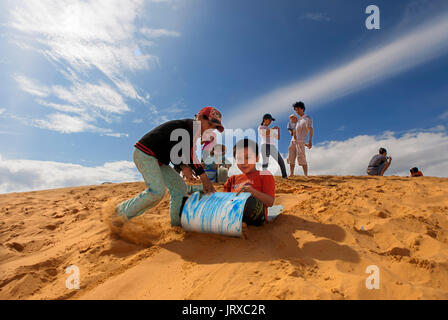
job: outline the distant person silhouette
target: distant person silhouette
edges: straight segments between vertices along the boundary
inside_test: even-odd
[[[385,172],[389,167],[392,161],[392,157],[388,157],[387,154],[387,150],[383,148],[379,148],[379,154],[373,156],[369,163],[367,170],[367,174],[373,176],[383,176]]]
[[[422,172],[416,167],[415,167],[411,169],[410,170],[411,177],[419,177],[423,176]]]

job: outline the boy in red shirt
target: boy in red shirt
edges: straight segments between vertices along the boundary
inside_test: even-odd
[[[251,193],[251,195],[262,203],[262,206],[255,206],[248,215],[243,216],[243,232],[247,231],[247,225],[262,225],[267,219],[267,208],[273,206],[275,199],[275,183],[274,178],[269,171],[259,171],[255,168],[258,161],[258,147],[257,143],[246,138],[238,142],[235,146],[233,152],[238,167],[242,172],[242,174],[230,177],[224,185],[224,192],[239,192],[241,191]]]

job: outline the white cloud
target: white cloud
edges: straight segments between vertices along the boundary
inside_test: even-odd
[[[76,82],[72,87],[68,88],[60,86],[54,86],[52,89],[53,94],[58,98],[74,105],[81,106],[89,106],[95,109],[111,113],[123,114],[125,112],[131,110],[124,101],[122,96],[119,94],[109,86],[103,83],[96,85],[88,83],[81,84]]]
[[[0,115],[1,115],[6,112],[6,109],[0,108]]]
[[[0,193],[21,192],[46,189],[51,189],[65,187],[100,184],[104,182],[122,182],[141,181],[141,176],[135,168],[134,163],[127,161],[109,162],[101,166],[93,167],[89,167],[75,164],[45,161],[23,160],[11,160],[3,159],[0,154]]]
[[[36,96],[42,98],[48,97],[50,91],[48,87],[41,85],[37,83],[33,80],[26,77],[22,75],[15,74],[14,76],[13,74],[13,79],[17,82],[21,90],[22,90],[34,96]]]
[[[180,33],[179,32],[163,29],[157,29],[143,28],[139,30],[141,33],[149,38],[154,38],[167,37],[179,37],[180,35]]]
[[[42,100],[37,100],[37,102],[41,105],[49,107],[58,111],[69,113],[74,113],[78,114],[83,115],[86,113],[86,109],[82,107],[77,107],[69,105],[65,105],[53,103],[49,103]],[[92,121],[94,120],[91,118],[87,118]]]
[[[439,118],[443,120],[447,120],[448,118],[448,111],[439,116]]]
[[[275,109],[278,116],[286,115],[294,101],[301,100],[315,109],[323,104],[371,85],[381,80],[399,73],[446,53],[448,49],[448,16],[445,12],[444,16],[433,17],[430,22],[417,29],[410,32],[403,36],[394,39],[381,48],[372,50],[368,53],[340,66],[300,82],[283,87],[236,107],[225,122],[231,123],[234,128],[240,127],[244,128],[252,126],[255,122],[253,115],[267,113]]]
[[[408,176],[410,168],[418,166],[426,176],[448,177],[448,134],[445,127],[441,126],[426,131],[416,130],[399,135],[392,132],[386,132],[379,136],[360,135],[343,141],[328,141],[315,146],[311,150],[306,149],[311,175],[365,175],[369,161],[377,153],[380,147],[387,148],[389,155],[393,158],[391,166],[387,171],[385,175],[397,175]],[[281,175],[279,165],[271,157],[269,170],[276,175]],[[237,167],[232,167],[232,174],[238,173]],[[296,173],[303,174],[302,169],[296,167]],[[287,170],[289,174],[289,164]]]
[[[133,51],[136,40],[134,36],[136,30],[134,22],[139,10],[143,8],[143,1],[139,0],[120,1],[116,0],[82,1],[60,0],[29,0],[20,2],[10,13],[11,19],[10,26],[16,30],[27,36],[26,43],[51,60],[62,66],[63,70],[67,67],[76,72],[81,73],[96,69],[102,71],[111,81],[115,83],[122,93],[130,97],[139,96],[134,88],[129,88],[129,84],[125,74],[126,71],[147,70],[151,59],[151,55],[134,56]],[[124,89],[122,83],[128,83],[128,87]]]
[[[149,95],[130,81],[129,75],[139,71],[148,71],[152,63],[157,63],[159,58],[139,49],[148,45],[148,37],[157,38],[164,36],[179,36],[178,32],[161,29],[140,28],[136,26],[139,14],[144,10],[145,1],[141,0],[21,0],[11,4],[7,26],[15,31],[8,36],[21,48],[37,52],[45,56],[68,81],[69,85],[44,85],[23,75],[15,75],[14,78],[22,90],[38,98],[37,102],[45,106],[53,108],[61,112],[78,113],[88,125],[78,123],[71,128],[76,131],[82,128],[91,128],[98,118],[111,122],[111,115],[115,115],[115,119],[130,109],[125,101],[129,99],[148,105]],[[46,128],[59,131],[60,126],[49,125],[43,120],[37,120]],[[100,81],[97,71],[100,71],[106,80]]]
[[[111,130],[101,129],[95,125],[97,118],[101,118],[107,122],[111,122],[111,115],[120,115],[130,110],[120,94],[108,85],[103,83],[96,85],[88,83],[79,83],[75,82],[71,87],[55,86],[49,87],[38,84],[37,81],[30,79],[22,75],[14,75],[14,78],[23,90],[36,97],[36,102],[42,105],[59,111],[61,113],[47,115],[47,120],[37,119],[28,120],[22,119],[25,124],[30,124],[37,127],[64,133],[77,133],[86,131],[93,132],[108,132]],[[46,101],[44,98],[55,98],[68,104],[61,104]],[[80,117],[73,117],[73,113],[78,114]],[[115,134],[112,136],[117,136],[120,134]]]
[[[31,119],[11,114],[6,114],[6,117],[18,121],[24,125],[29,126],[33,126],[38,128],[50,130],[65,134],[85,132],[98,133],[102,135],[119,138],[124,137],[128,137],[128,134],[114,132],[109,128],[102,128],[90,123],[95,120],[88,117],[90,115],[82,114],[79,116],[75,116],[62,113],[52,113],[41,119]],[[73,107],[67,106],[63,106],[55,105],[51,107],[57,110],[62,109],[65,111]],[[0,132],[3,134],[16,134],[18,133]]]
[[[88,131],[91,132],[108,132],[108,129],[100,129],[95,126],[90,124],[86,121],[80,117],[65,115],[67,114],[55,113],[47,116],[45,120],[41,119],[33,120],[34,126],[55,131],[62,133],[76,133]]]
[[[105,135],[107,136],[119,138],[124,137],[129,137],[129,134],[121,133],[106,133]]]
[[[335,142],[328,142],[312,149],[308,153],[310,161],[310,166],[313,174],[361,175],[365,173],[369,160],[375,155],[380,147],[385,147],[393,159],[391,166],[387,171],[387,175],[408,175],[410,168],[416,166],[422,169],[425,175],[444,177],[448,176],[448,136],[446,131],[436,131],[432,132],[412,132],[399,136],[390,132],[382,137],[366,136],[358,136],[345,141]]]
[[[377,153],[380,147],[385,147],[393,158],[392,164],[385,175],[401,175],[408,176],[410,167],[418,166],[426,176],[448,177],[448,135],[446,129],[437,128],[436,130],[410,132],[400,135],[388,131],[380,136],[361,135],[342,141],[330,141],[314,146],[307,154],[311,175],[365,175],[365,171],[371,157]],[[28,191],[64,187],[99,184],[105,182],[141,181],[141,177],[132,162],[122,161],[106,163],[102,166],[90,167],[67,163],[44,161],[10,159],[3,159],[0,153],[0,193]],[[269,170],[277,175],[280,174],[278,166],[271,158]],[[230,169],[230,174],[238,174],[239,170],[234,166]]]

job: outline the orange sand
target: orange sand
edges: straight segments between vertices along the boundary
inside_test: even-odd
[[[168,196],[155,208],[124,226],[121,239],[111,235],[103,211],[115,203],[138,194],[144,187],[144,183],[127,183],[0,195],[0,299],[448,299],[448,179],[435,178],[375,177],[329,177],[295,178],[287,182],[277,179],[277,204],[285,205],[286,211],[273,223],[261,228],[249,227],[249,239],[245,240],[213,235],[186,233],[181,228],[171,228],[169,224]],[[80,269],[81,290],[67,290],[65,267],[76,264]],[[367,290],[365,283],[368,276],[365,272],[368,265],[377,265],[380,271],[380,290]]]

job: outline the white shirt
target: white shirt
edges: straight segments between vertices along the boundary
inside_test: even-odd
[[[304,115],[297,121],[296,126],[296,140],[300,142],[306,141],[307,133],[308,135],[309,129],[313,129],[313,123],[312,119],[308,116]]]
[[[258,131],[261,138],[262,144],[268,144],[277,145],[278,139],[278,133],[277,129],[271,129],[267,126],[261,125],[258,127]],[[266,132],[269,128],[270,132],[270,135],[268,136],[267,137]]]

